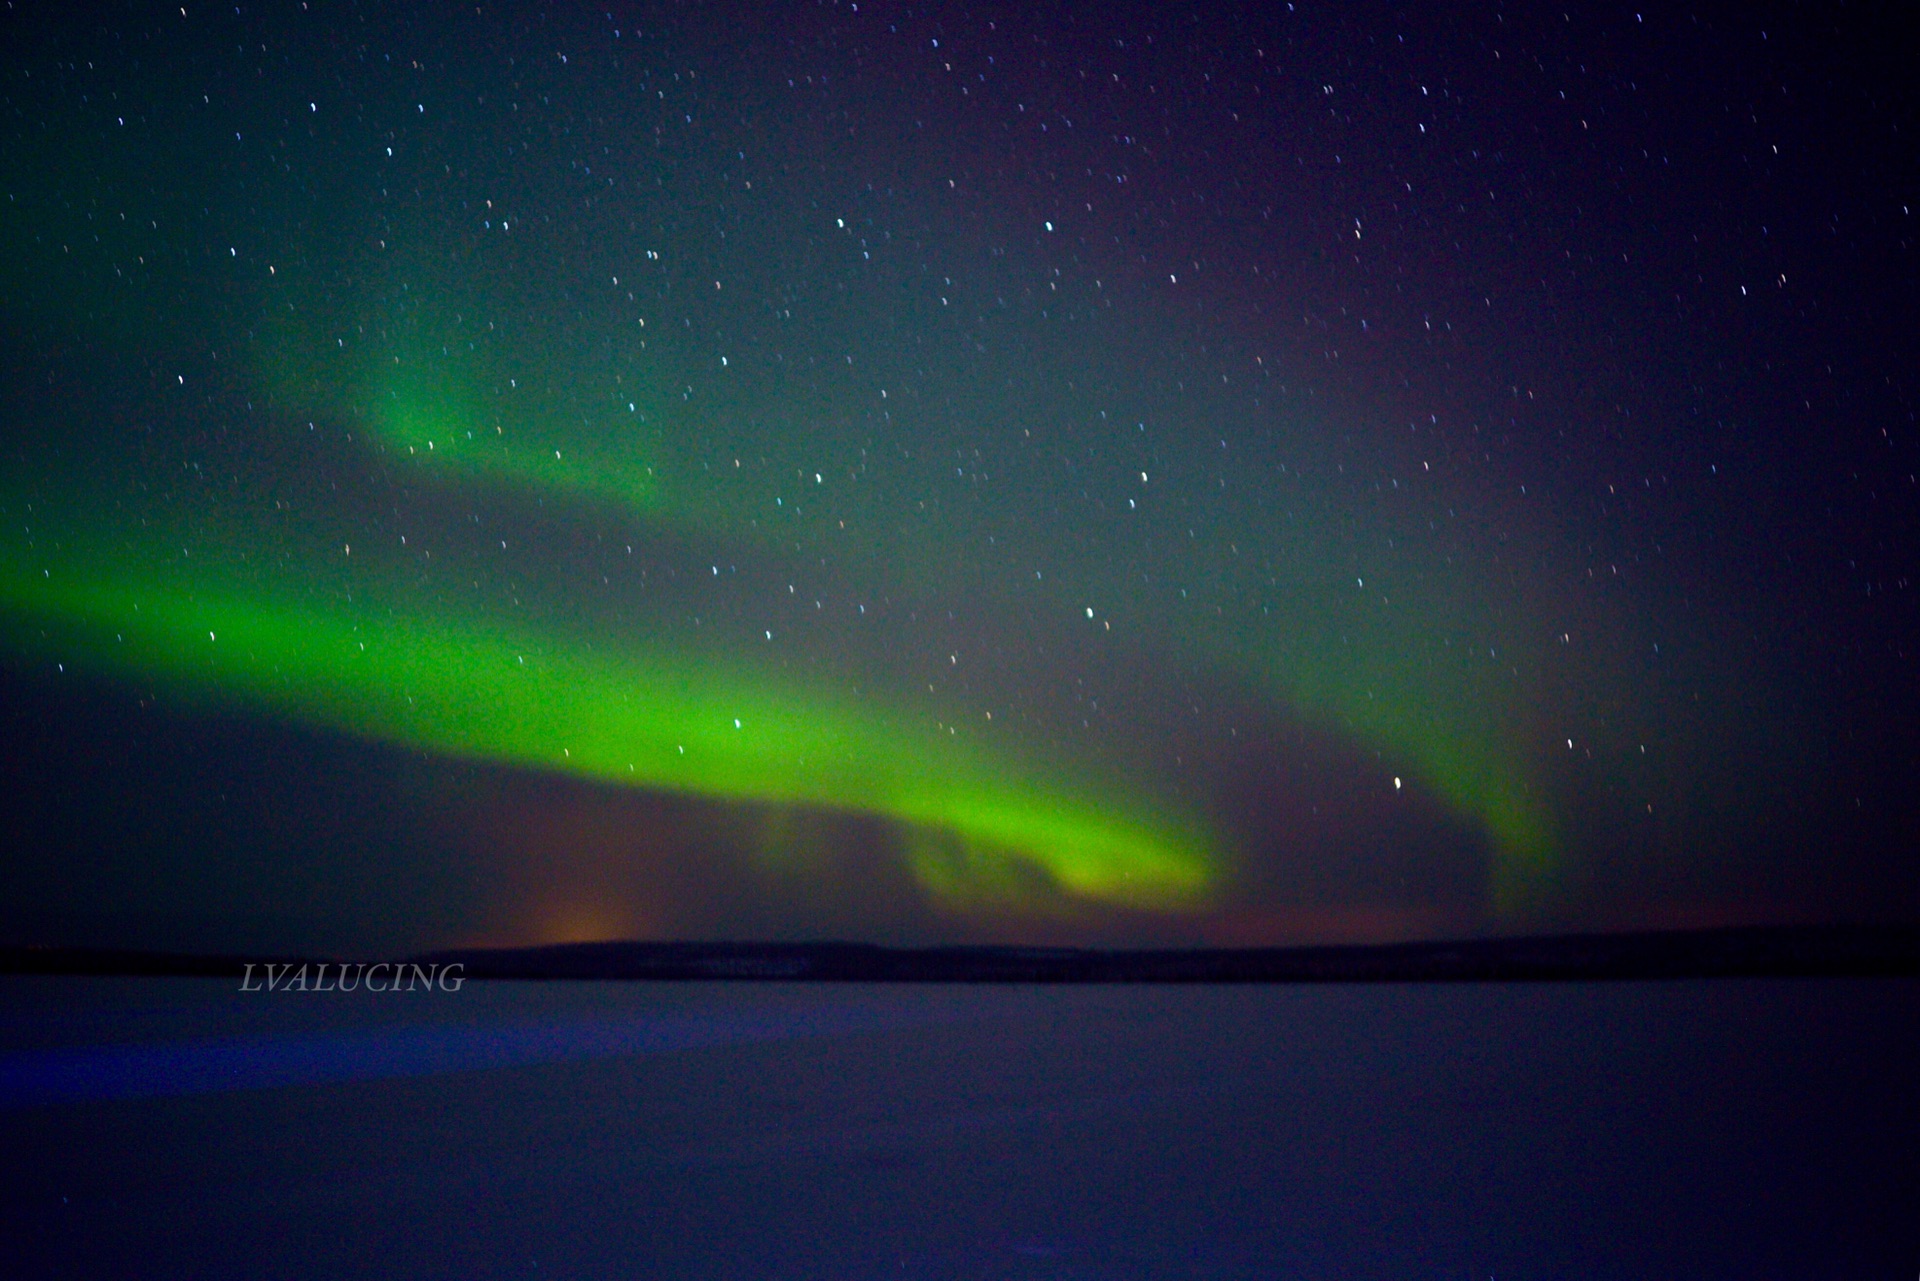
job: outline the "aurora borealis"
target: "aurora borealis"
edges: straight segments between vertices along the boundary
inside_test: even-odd
[[[1755,16],[1714,26],[1663,15],[1230,8],[1057,10],[809,4],[744,17],[719,9],[483,5],[466,11],[292,3],[8,13],[0,157],[5,447],[0,469],[0,652],[17,706],[8,790],[38,842],[13,869],[14,929],[183,937],[168,920],[296,919],[299,940],[529,941],[616,933],[1249,942],[1912,911],[1914,414],[1909,144],[1838,127],[1880,110],[1776,59]],[[232,802],[220,783],[155,783],[153,759],[205,743],[213,781],[261,737],[289,760],[205,841],[195,827]],[[375,864],[418,894],[363,920]],[[57,772],[34,735],[69,745]]]

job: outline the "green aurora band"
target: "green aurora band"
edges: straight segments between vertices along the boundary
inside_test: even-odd
[[[485,504],[534,502],[556,522],[608,520],[789,575],[814,566],[919,601],[975,601],[1000,618],[1102,616],[1187,666],[1254,692],[1277,718],[1320,726],[1363,746],[1485,834],[1497,909],[1522,912],[1554,875],[1563,845],[1529,734],[1549,606],[1455,563],[1479,559],[1472,530],[1444,546],[1427,534],[1450,495],[1439,485],[1392,511],[1334,466],[1330,433],[1298,403],[1247,401],[1179,381],[1163,350],[1224,340],[1168,313],[1116,319],[1093,276],[1014,308],[1001,277],[957,265],[937,284],[922,265],[856,249],[849,226],[797,194],[759,220],[738,230],[712,262],[682,266],[640,249],[675,237],[599,232],[585,213],[569,234],[505,231],[420,161],[412,205],[351,246],[321,236],[292,188],[257,216],[282,237],[271,264],[254,236],[217,231],[209,243],[254,243],[162,270],[135,222],[106,222],[90,256],[58,250],[53,198],[33,190],[88,185],[103,207],[132,203],[102,160],[83,176],[57,138],[10,158],[24,197],[3,210],[11,313],[145,361],[200,361],[203,347],[169,334],[186,314],[204,315],[227,393],[192,430],[231,431],[267,457],[312,421],[351,438],[364,463]],[[984,721],[987,699],[975,697],[965,733],[935,719],[917,676],[872,680],[818,642],[799,673],[719,650],[452,604],[399,578],[325,582],[345,569],[262,538],[244,497],[217,493],[146,511],[84,473],[55,483],[31,449],[0,482],[8,514],[62,527],[0,553],[0,637],[12,652],[242,704],[298,721],[423,750],[722,800],[823,807],[893,819],[922,884],[955,904],[1022,896],[1032,871],[1069,897],[1163,911],[1212,903],[1243,853],[1195,784],[1169,780],[1151,716],[1118,737],[1150,749],[1140,765]],[[1082,526],[1067,518],[1052,479],[1093,431],[1108,432],[1082,460],[1113,498]],[[1236,480],[1179,462],[1179,449],[1233,435]],[[499,194],[525,178],[474,151],[458,171]],[[976,233],[918,206],[923,241],[962,243]],[[220,527],[229,562],[167,558]],[[928,500],[991,471],[1000,499]],[[1039,674],[1064,686],[1080,674],[1072,648],[1048,657]],[[82,410],[52,410],[50,438],[94,431]],[[308,543],[345,546],[351,527],[314,515]],[[118,267],[136,252],[158,287],[131,294]],[[150,160],[130,153],[118,182],[165,184]],[[529,209],[568,190],[569,172],[521,192]],[[627,212],[700,208],[667,188]],[[957,467],[942,434],[985,444]],[[1082,323],[1046,328],[1074,289]],[[1160,453],[1147,425],[1192,436]],[[457,157],[466,142],[449,132],[425,148]],[[1016,251],[996,271],[1041,277]],[[175,217],[192,217],[193,182],[184,180]],[[1171,676],[1152,697],[1184,704]],[[804,327],[769,321],[809,309]]]
[[[1024,864],[1069,896],[1164,911],[1204,907],[1235,857],[1199,810],[1167,793],[1143,808],[1140,789],[1083,769],[1078,779],[1032,766],[1042,749],[974,744],[905,728],[926,717],[809,683],[805,691],[717,657],[646,651],[447,616],[431,599],[395,599],[380,616],[343,606],[245,575],[223,583],[196,564],[152,578],[125,574],[123,558],[9,559],[1,591],[15,647],[186,692],[228,696],[292,719],[420,749],[725,800],[822,806],[897,819],[921,883],[955,904],[1018,897],[1030,887],[1009,869]],[[590,380],[551,349],[482,371],[412,325],[395,326],[401,340],[371,360],[328,369],[317,342],[296,362],[281,347],[260,383],[297,410],[370,427],[370,451],[459,489],[500,487],[564,506],[585,503],[651,526],[747,540],[755,554],[776,558],[781,535],[771,527],[742,528],[735,496],[690,485],[676,490],[648,458],[661,456],[658,436],[606,412],[584,414],[574,395],[503,396],[519,380],[503,369],[547,366],[554,387],[574,388]],[[1519,909],[1552,865],[1553,826],[1500,719],[1508,701],[1464,672],[1436,681],[1431,665],[1405,664],[1404,619],[1386,631],[1316,574],[1297,580],[1279,624],[1187,628],[1189,642],[1284,706],[1380,750],[1486,832],[1496,855],[1495,902]],[[906,536],[891,553],[852,542],[837,550],[865,573],[920,578],[941,553]],[[1268,583],[1223,578],[1214,588],[1222,598],[1271,596]],[[1088,571],[1061,594],[1112,598],[1116,587]],[[1424,606],[1431,629],[1460,608],[1436,594]],[[355,401],[328,400],[325,385],[362,389]],[[674,412],[663,396],[652,397],[653,422]],[[242,549],[255,535],[237,528],[225,538]]]
[[[1168,909],[1203,902],[1214,875],[1204,836],[1163,816],[1131,813],[1111,794],[1095,802],[1048,783],[1037,770],[1016,775],[958,741],[906,734],[872,711],[761,683],[744,671],[718,674],[664,658],[608,657],[436,619],[317,610],[253,595],[171,590],[133,581],[75,581],[74,565],[32,577],[9,563],[0,584],[15,647],[65,656],[105,672],[162,683],[183,694],[234,698],[296,720],[426,750],[728,800],[824,806],[883,815],[909,825],[917,871],[956,899],[986,897],[1008,861],[1025,860],[1069,894],[1132,906]]]

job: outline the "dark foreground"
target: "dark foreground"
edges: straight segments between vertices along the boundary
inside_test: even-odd
[[[1912,977],[1267,985],[1001,985],[467,981],[457,992],[241,993],[232,979],[13,974],[0,992],[0,1274],[20,1276],[999,1278],[1366,1277],[1911,1277],[1920,1267],[1920,980]]]

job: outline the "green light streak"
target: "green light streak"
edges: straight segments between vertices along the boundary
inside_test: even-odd
[[[1495,858],[1492,891],[1495,907],[1504,913],[1521,912],[1535,900],[1553,867],[1559,842],[1549,808],[1528,784],[1523,759],[1503,728],[1487,723],[1487,716],[1439,706],[1433,690],[1408,690],[1400,673],[1376,672],[1369,683],[1373,697],[1358,689],[1355,673],[1300,668],[1284,676],[1284,695],[1295,705],[1407,763],[1402,768],[1487,833]]]
[[[489,416],[478,412],[458,384],[437,370],[422,374],[398,373],[373,396],[373,421],[378,438],[391,450],[467,475],[485,475],[564,495],[593,498],[644,512],[650,507],[657,487],[653,468],[605,449],[582,448],[569,436],[542,429],[539,424],[518,423],[510,439],[503,421],[487,425]]]
[[[1444,642],[1471,634],[1471,615],[1458,596],[1443,596],[1423,586],[1433,576],[1407,564],[1393,586],[1394,609],[1374,612],[1371,598],[1324,584],[1315,589],[1295,583],[1281,626],[1286,644],[1243,635],[1217,638],[1221,662],[1235,666],[1274,699],[1378,751],[1401,772],[1485,832],[1494,860],[1491,893],[1495,909],[1512,916],[1536,905],[1558,863],[1562,839],[1544,791],[1534,785],[1521,729],[1526,719],[1517,668],[1533,664],[1515,653],[1505,665],[1479,661],[1476,647]]]
[[[511,349],[468,315],[482,313],[484,304],[448,284],[425,300],[410,287],[390,315],[370,314],[353,326],[356,346],[323,342],[320,334],[292,321],[284,311],[270,310],[260,327],[265,335],[257,359],[261,381],[307,416],[365,425],[381,449],[465,479],[488,478],[540,492],[587,499],[658,517],[659,486],[656,473],[658,401],[636,385],[621,398],[584,395],[584,385],[603,381],[582,368],[576,354],[518,325]],[[620,353],[622,366],[645,369],[636,351]]]
[[[1203,906],[1216,879],[1215,858],[1194,828],[1109,796],[1098,797],[983,754],[968,744],[903,731],[885,712],[800,694],[740,670],[721,673],[669,655],[601,655],[580,647],[441,619],[365,608],[325,609],[197,584],[193,590],[120,580],[63,563],[38,575],[10,563],[0,573],[11,646],[116,675],[160,682],[183,695],[234,699],[300,721],[452,756],[498,761],[604,781],[730,800],[823,806],[882,815],[900,821],[911,850],[938,847],[965,851],[965,866],[910,859],[931,891],[964,903],[995,898],[994,886],[1036,880],[1086,899],[1164,910]]]

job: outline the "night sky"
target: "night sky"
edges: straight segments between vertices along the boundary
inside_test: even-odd
[[[1920,644],[1916,54],[1912,39],[1848,7],[955,5],[13,4],[0,17],[0,766],[11,849],[0,868],[0,931],[10,941],[343,949],[639,937],[1229,945],[1920,916]]]

